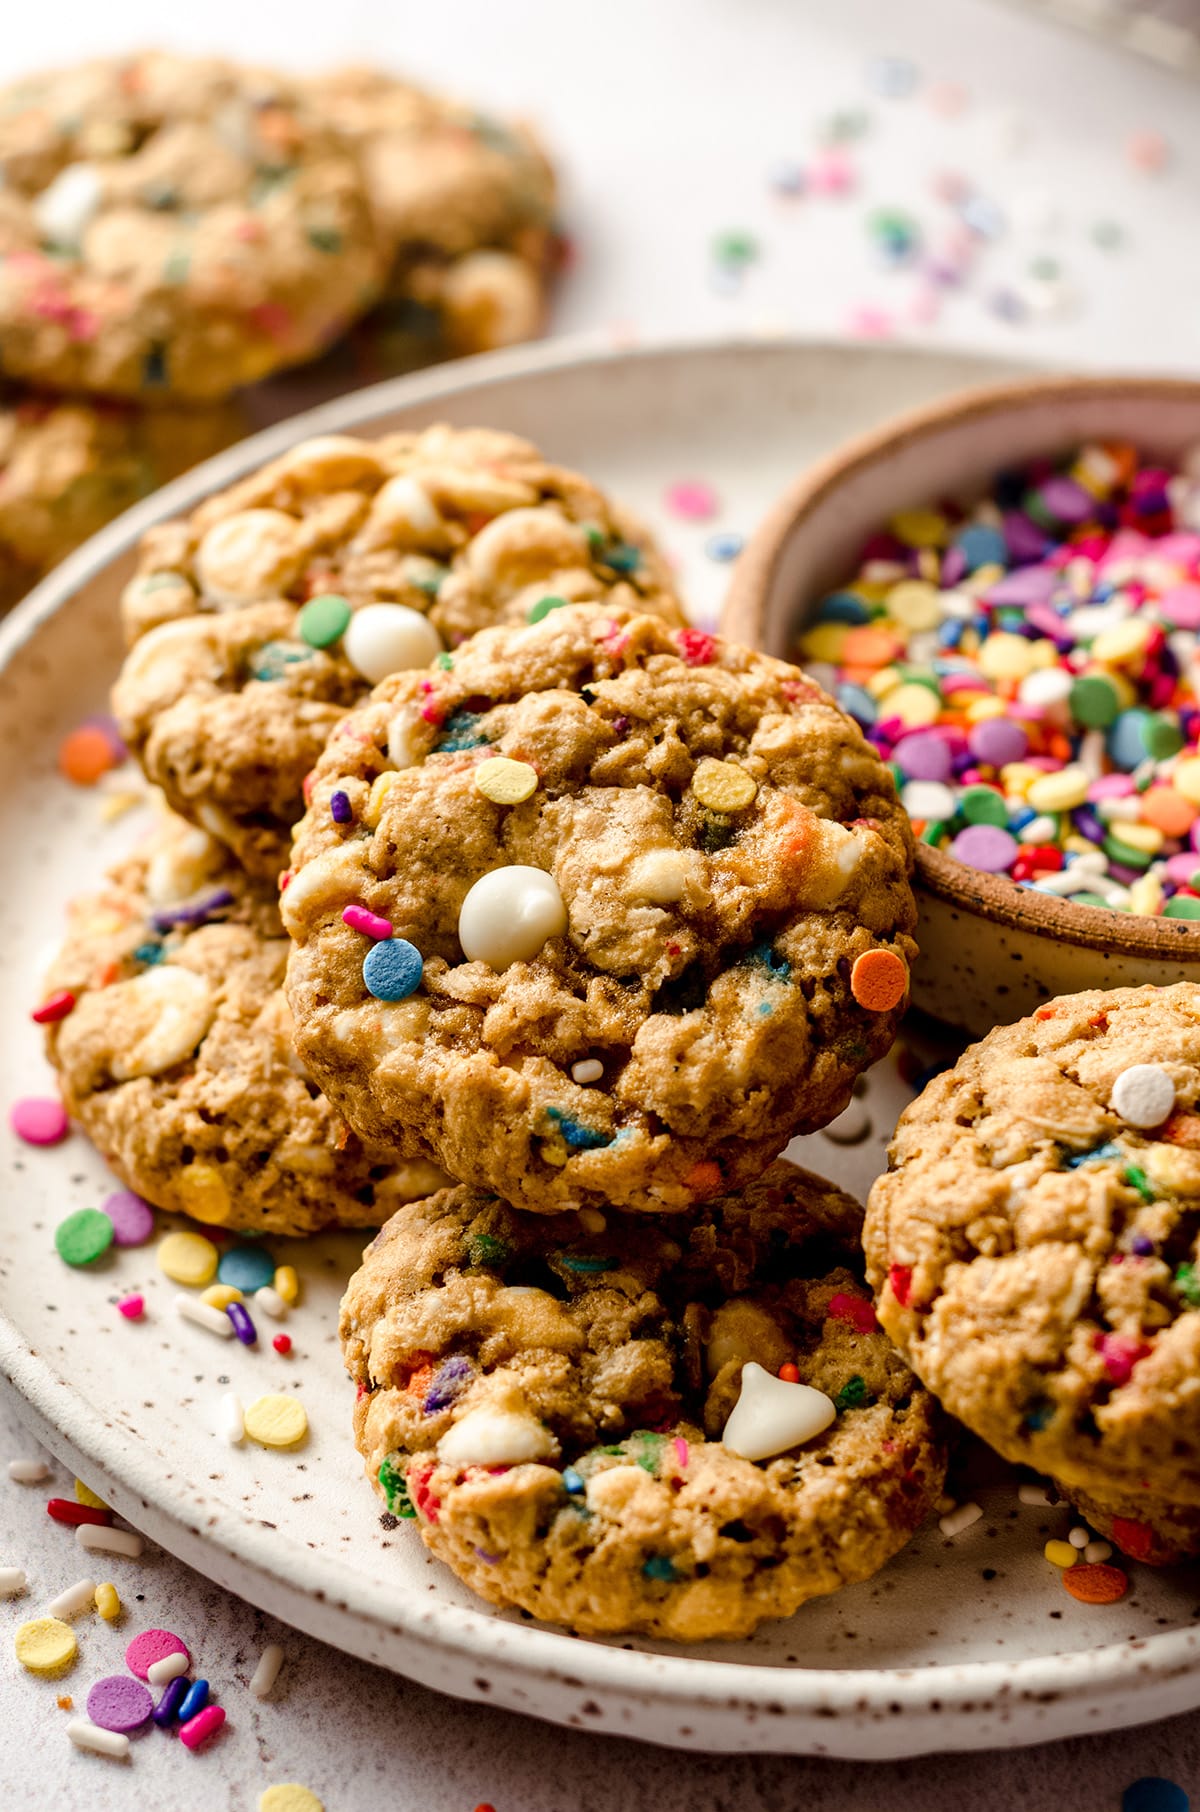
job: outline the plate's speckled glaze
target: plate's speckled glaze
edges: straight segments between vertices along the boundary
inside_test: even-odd
[[[302,1270],[306,1299],[289,1323],[294,1353],[251,1352],[178,1322],[151,1247],[114,1254],[93,1273],[68,1272],[52,1251],[55,1222],[106,1193],[105,1170],[78,1134],[53,1152],[22,1148],[4,1127],[0,1142],[8,1215],[0,1267],[0,1366],[17,1387],[30,1428],[134,1523],[218,1583],[325,1639],[447,1691],[579,1726],[708,1750],[766,1749],[869,1757],[1033,1741],[1155,1717],[1200,1704],[1199,1580],[1138,1572],[1128,1600],[1106,1611],[1076,1605],[1040,1556],[1044,1540],[1069,1526],[1069,1513],[1019,1507],[1011,1478],[1001,1472],[968,1481],[986,1516],[950,1544],[933,1527],[882,1574],[744,1642],[689,1652],[662,1645],[588,1642],[478,1607],[424,1552],[411,1529],[384,1527],[353,1450],[335,1332],[337,1300],[359,1245],[353,1236],[272,1247]],[[102,703],[120,654],[114,604],[138,532],[306,432],[394,426],[444,418],[524,431],[644,509],[682,559],[684,582],[705,620],[715,614],[726,573],[700,551],[713,528],[746,530],[783,481],[835,437],[916,399],[987,374],[975,359],[802,345],[755,345],[610,355],[553,348],[495,358],[357,395],[237,450],[140,508],[75,556],[0,629],[0,746],[10,773],[0,798],[8,882],[0,896],[0,973],[6,1009],[0,1085],[3,1101],[46,1085],[36,1034],[25,1017],[66,900],[137,836],[137,816],[102,826],[95,797],[70,790],[55,773],[59,737]],[[793,1153],[861,1194],[882,1162],[882,1141],[910,1094],[891,1058],[874,1073],[862,1104],[873,1128],[852,1145],[815,1134]],[[313,1433],[298,1453],[227,1448],[214,1431],[222,1388],[249,1399],[270,1389],[293,1389],[306,1403]],[[685,526],[662,518],[663,487],[689,475],[714,482],[726,505],[718,523]],[[147,1295],[147,1319],[132,1325],[116,1315],[115,1299],[136,1288]]]

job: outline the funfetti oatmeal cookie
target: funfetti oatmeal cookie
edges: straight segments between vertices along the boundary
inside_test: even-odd
[[[944,1463],[936,1409],[878,1327],[862,1281],[858,1204],[824,1181],[781,1161],[742,1193],[667,1222],[615,1213],[522,1214],[475,1188],[451,1188],[399,1211],[377,1237],[343,1299],[341,1329],[347,1366],[358,1388],[354,1431],[370,1477],[393,1515],[416,1518],[424,1543],[481,1596],[587,1632],[637,1632],[687,1641],[736,1636],[876,1571],[922,1523],[943,1483]]]
[[[1051,1002],[1026,1020],[993,1032],[929,1085],[902,1117],[891,1150],[891,1169],[872,1189],[865,1231],[869,1276],[878,1293],[880,1318],[917,1374],[953,1414],[1008,1458],[1050,1474],[1065,1495],[1132,1556],[1163,1560],[1200,1546],[1200,987],[1184,985],[1077,994]]]
[[[369,306],[381,287],[386,263],[356,152],[283,77],[222,62],[153,52],[127,58],[99,60],[25,79],[0,93],[0,371],[50,387],[144,398],[212,399],[317,353]]]
[[[74,1009],[47,1028],[49,1057],[58,1072],[65,1104],[123,1182],[155,1205],[209,1223],[259,1232],[303,1234],[331,1225],[378,1226],[400,1203],[438,1186],[442,1174],[423,1162],[402,1164],[360,1143],[311,1081],[294,1052],[288,1008],[280,989],[287,950],[273,888],[249,880],[218,843],[177,819],[167,819],[133,855],[115,868],[101,894],[75,904],[66,942],[47,979],[47,993],[70,990]]]
[[[174,807],[218,836],[257,874],[275,877],[286,863],[292,828],[303,812],[302,786],[336,722],[390,671],[428,667],[474,631],[498,621],[523,622],[561,599],[593,599],[637,607],[679,624],[685,620],[663,560],[645,531],[582,476],[550,464],[532,444],[500,432],[440,426],[372,441],[338,436],[305,442],[224,493],[210,498],[190,517],[150,531],[122,605],[127,638],[136,642],[114,691],[114,706],[131,749]]]
[[[523,122],[504,123],[450,97],[433,94],[375,68],[346,68],[313,78],[307,88],[312,101],[359,150],[376,219],[391,260],[381,328],[404,326],[411,337],[441,351],[477,352],[531,338],[542,328],[547,283],[557,259],[558,239],[554,229],[555,182],[552,168],[533,131]],[[376,319],[372,315],[358,331],[370,334]]]
[[[0,386],[0,610],[12,604],[72,549],[141,497],[239,437],[243,427],[234,407],[148,410],[122,403],[45,396]]]
[[[296,944],[287,979],[303,1059],[356,1127],[537,1213],[586,1204],[680,1211],[756,1177],[795,1133],[823,1126],[847,1104],[856,1076],[889,1047],[907,992],[913,945],[912,838],[889,775],[854,724],[798,669],[705,633],[627,611],[587,604],[557,608],[533,625],[485,630],[428,674],[396,674],[338,728],[318,763],[281,910]]]

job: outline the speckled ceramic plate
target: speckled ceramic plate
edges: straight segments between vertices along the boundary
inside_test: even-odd
[[[1068,1527],[1069,1513],[1019,1507],[1011,1477],[971,1479],[985,1516],[951,1543],[931,1528],[878,1577],[741,1642],[698,1650],[580,1640],[478,1607],[425,1553],[411,1528],[385,1529],[350,1442],[348,1393],[335,1340],[336,1305],[359,1242],[347,1237],[274,1248],[302,1270],[306,1300],[291,1319],[292,1357],[225,1344],[177,1319],[151,1248],[121,1252],[90,1274],[66,1270],[52,1249],[55,1222],[106,1193],[105,1170],[79,1135],[50,1152],[21,1148],[4,1127],[0,1135],[6,1210],[0,1269],[0,1359],[32,1430],[135,1525],[218,1583],[325,1639],[439,1688],[575,1725],[706,1750],[764,1749],[875,1757],[1040,1740],[1164,1715],[1200,1704],[1197,1578],[1136,1572],[1130,1597],[1109,1610],[1076,1605],[1040,1556],[1045,1538]],[[133,512],[75,555],[0,629],[0,745],[8,775],[0,796],[5,883],[0,893],[0,978],[5,1006],[0,1093],[5,1101],[48,1085],[28,1011],[65,903],[136,837],[138,813],[103,825],[96,795],[70,790],[54,771],[59,737],[103,703],[120,655],[114,603],[140,532],[308,433],[450,421],[488,423],[526,433],[644,509],[678,557],[699,618],[714,616],[728,570],[703,552],[712,532],[747,532],[764,506],[809,457],[892,410],[990,373],[978,360],[876,349],[765,343],[646,351],[561,347],[504,355],[358,393],[229,452]],[[873,1075],[843,1144],[821,1134],[799,1144],[796,1155],[861,1194],[882,1162],[882,1141],[909,1095],[892,1058]],[[215,1432],[219,1393],[228,1386],[247,1401],[268,1390],[290,1388],[308,1405],[312,1437],[298,1453],[228,1448]],[[663,488],[684,477],[710,480],[724,503],[716,521],[685,525],[663,516]],[[118,1295],[144,1291],[147,1319],[132,1325],[115,1314]]]

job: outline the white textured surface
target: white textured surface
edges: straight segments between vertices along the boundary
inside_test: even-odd
[[[871,272],[863,250],[862,204],[823,205],[782,220],[765,196],[763,170],[779,156],[806,156],[816,115],[860,100],[863,55],[888,49],[912,54],[929,75],[966,82],[975,105],[953,128],[916,104],[873,102],[878,134],[865,156],[873,199],[906,204],[935,167],[958,165],[1029,217],[1042,190],[1065,216],[1061,250],[1083,290],[1081,318],[1014,330],[990,317],[974,292],[946,307],[938,339],[1056,361],[1197,367],[1200,246],[1193,228],[1200,127],[1195,89],[977,0],[934,0],[904,7],[862,0],[821,8],[788,0],[612,0],[600,11],[577,3],[344,0],[337,8],[264,0],[252,8],[226,0],[168,13],[144,0],[99,8],[50,9],[9,9],[0,72],[13,74],[78,50],[150,41],[276,57],[380,56],[500,106],[521,105],[543,117],[567,164],[569,213],[582,256],[561,297],[559,329],[628,322],[648,329],[842,325],[857,304],[893,305],[897,279]],[[1195,1791],[1200,1778],[1197,1719],[1022,1753],[861,1768],[766,1758],[707,1761],[549,1729],[439,1698],[279,1628],[155,1551],[136,1566],[148,1613],[192,1636],[230,1711],[230,1728],[206,1757],[154,1736],[124,1765],[70,1751],[51,1689],[20,1674],[1,1647],[6,1742],[0,1750],[0,1803],[39,1811],[54,1804],[116,1812],[145,1803],[169,1812],[243,1812],[270,1780],[300,1779],[320,1791],[330,1812],[467,1812],[482,1799],[507,1812],[658,1805],[666,1812],[736,1806],[739,1812],[906,1809],[1118,1807],[1121,1786],[1143,1773],[1165,1774]],[[49,1594],[78,1576],[77,1548],[44,1518],[44,1491],[1,1482],[7,1548],[0,1561],[24,1565]],[[730,225],[758,232],[768,253],[735,297],[714,293],[705,277],[710,236]],[[1121,154],[1128,133],[1148,125],[1167,133],[1175,149],[1174,171],[1156,182],[1135,176]],[[274,1696],[261,1706],[244,1689],[263,1644],[275,1634],[289,1656]],[[1102,214],[1125,222],[1129,251],[1102,255],[1087,243],[1088,226]],[[1017,158],[996,149],[1012,107],[1030,124],[1030,144]],[[133,1591],[134,1562],[118,1562],[113,1574]],[[106,1653],[89,1630],[88,1658]],[[6,1454],[29,1450],[14,1432]],[[0,1613],[17,1622],[21,1600]]]

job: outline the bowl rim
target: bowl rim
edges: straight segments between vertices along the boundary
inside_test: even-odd
[[[735,566],[721,614],[722,634],[761,649],[766,605],[784,555],[797,529],[853,475],[888,462],[899,450],[951,427],[1038,405],[1088,396],[1192,401],[1200,407],[1200,379],[1132,373],[1086,374],[1063,373],[1003,380],[962,389],[927,404],[918,405],[846,441],[804,471],[776,500],[748,541]],[[999,927],[1108,954],[1200,963],[1200,940],[1195,920],[1143,917],[1076,906],[1070,900],[1021,888],[1007,878],[971,869],[942,850],[916,844],[916,883],[939,900]]]

